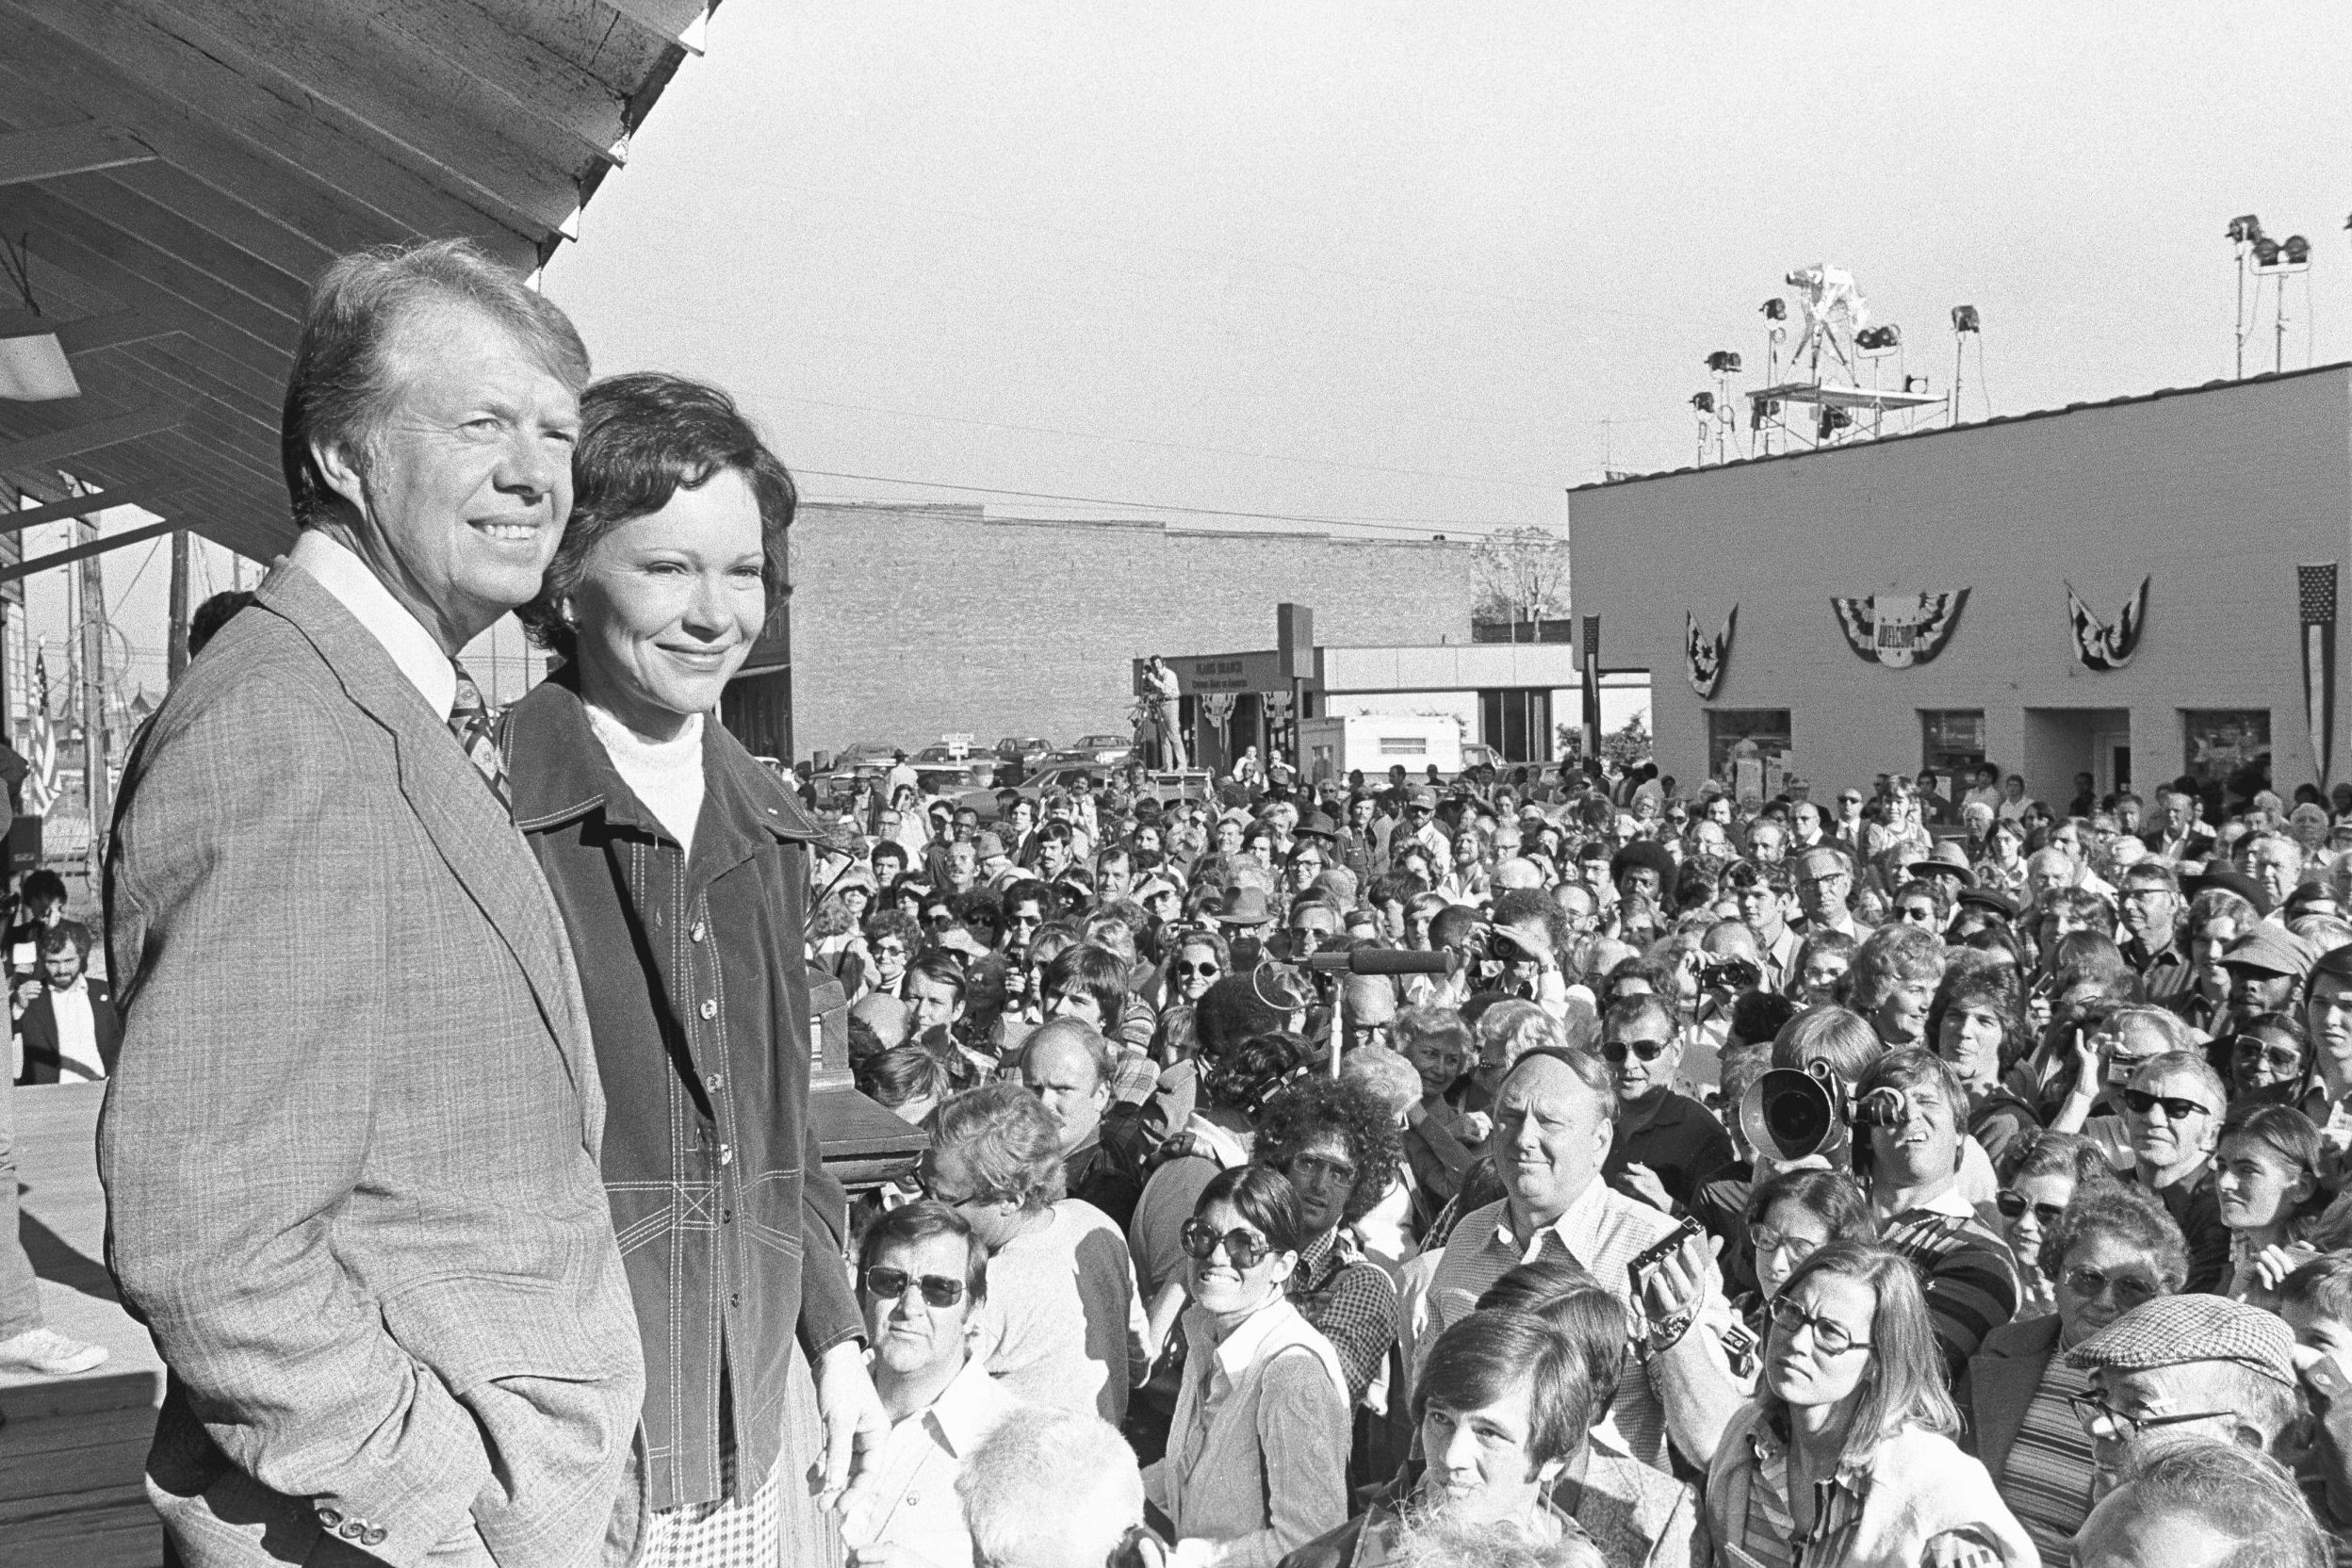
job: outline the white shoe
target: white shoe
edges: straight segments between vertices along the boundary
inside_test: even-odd
[[[0,1370],[26,1369],[45,1375],[63,1377],[86,1372],[104,1363],[110,1353],[105,1346],[73,1340],[45,1327],[24,1331],[0,1343]]]

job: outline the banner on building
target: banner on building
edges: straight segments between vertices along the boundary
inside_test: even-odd
[[[1903,668],[1931,662],[1942,650],[1955,631],[1970,590],[1964,588],[1952,592],[1832,598],[1834,609],[1848,645],[1857,656],[1888,668]]]
[[[1711,638],[1703,632],[1694,615],[1686,611],[1686,671],[1692,689],[1702,701],[1713,698],[1725,669],[1736,627],[1737,608],[1735,604],[1728,613],[1721,634]]]
[[[2320,789],[2325,792],[2329,788],[2334,727],[2338,563],[2297,565],[2299,611],[2307,725]]]
[[[2122,669],[2130,663],[2141,637],[2151,579],[2145,578],[2112,626],[2100,622],[2069,583],[2066,584],[2069,620],[2078,661],[2089,671],[2104,673]]]

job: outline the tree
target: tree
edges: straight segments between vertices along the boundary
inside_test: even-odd
[[[1544,528],[1529,526],[1489,535],[1477,546],[1472,557],[1480,596],[1473,613],[1487,623],[1532,623],[1567,616],[1570,599],[1569,546],[1565,539]]]
[[[1650,759],[1652,751],[1651,737],[1639,712],[1631,715],[1620,730],[1602,736],[1601,748],[1603,757],[1623,771]]]

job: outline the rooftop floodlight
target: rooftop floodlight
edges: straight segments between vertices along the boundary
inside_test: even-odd
[[[1729,351],[1715,351],[1707,355],[1706,363],[1710,371],[1720,375],[1739,374],[1742,368],[1741,356],[1738,352]]]
[[[2287,263],[2294,266],[2308,266],[2311,248],[2305,237],[2299,235],[2290,236],[2281,247]]]
[[[1845,409],[1833,405],[1823,405],[1820,410],[1818,431],[1821,441],[1828,441],[1836,432],[1850,427],[1853,423],[1852,416]]]
[[[2250,245],[2262,237],[2262,220],[2249,212],[2241,217],[2230,219],[2230,242],[2233,245]]]
[[[1709,391],[1702,391],[1692,395],[1690,400],[1691,406],[1702,415],[1712,414],[1716,406],[1713,393]]]
[[[1865,328],[1854,335],[1854,346],[1865,354],[1881,355],[1893,351],[1901,345],[1901,335],[1899,328],[1891,323]]]
[[[1777,296],[1764,302],[1760,308],[1762,314],[1768,320],[1779,321],[1787,319],[1787,308],[1785,301]],[[2352,227],[2352,222],[2348,222],[2346,227]]]
[[[1980,317],[1977,308],[1968,303],[1953,306],[1951,312],[1952,326],[1955,334],[1981,332]]]

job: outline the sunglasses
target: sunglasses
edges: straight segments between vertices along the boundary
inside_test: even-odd
[[[2022,1218],[2030,1209],[2043,1226],[2054,1226],[2066,1212],[2066,1204],[2030,1203],[2024,1195],[2013,1189],[2005,1189],[1997,1193],[1995,1201],[1999,1212],[2009,1219]]]
[[[2066,1268],[2063,1278],[2066,1287],[2078,1297],[2091,1300],[2112,1290],[2117,1303],[2129,1309],[2136,1307],[2155,1298],[2158,1292],[2154,1284],[2140,1277],[2112,1274],[2084,1265]]]
[[[1664,1054],[1671,1044],[1667,1040],[1609,1040],[1601,1046],[1601,1054],[1608,1062],[1620,1065],[1626,1060],[1629,1053],[1644,1062],[1654,1062]]]
[[[2292,1045],[2277,1045],[2259,1037],[2240,1034],[2230,1041],[2233,1059],[2250,1064],[2256,1061],[2283,1071],[2292,1071],[2301,1067],[2303,1058],[2300,1051]]]
[[[924,1302],[932,1308],[943,1309],[955,1306],[963,1298],[967,1282],[960,1279],[933,1275],[912,1276],[903,1269],[876,1266],[866,1270],[863,1279],[866,1289],[874,1298],[895,1300],[905,1296],[910,1287],[918,1288]]]
[[[2127,1090],[2123,1097],[2127,1109],[2133,1114],[2145,1117],[2161,1104],[2169,1121],[2180,1122],[2194,1114],[2213,1115],[2209,1107],[2195,1100],[2179,1097],[2155,1095],[2137,1090]]]
[[[1229,1263],[1238,1270],[1246,1271],[1258,1266],[1273,1250],[1264,1237],[1238,1228],[1220,1236],[1197,1217],[1185,1221],[1180,1231],[1180,1243],[1185,1254],[1198,1261],[1208,1261],[1221,1247]]]
[[[1180,962],[1174,966],[1176,974],[1184,977],[1203,977],[1214,978],[1220,972],[1219,966],[1213,962],[1198,964]]]

